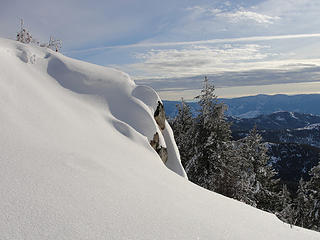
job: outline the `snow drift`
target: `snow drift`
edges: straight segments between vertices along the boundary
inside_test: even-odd
[[[47,49],[24,45],[10,40],[0,39],[0,177],[0,239],[7,239],[232,239],[236,240],[261,239],[320,239],[320,234],[284,224],[273,215],[253,208],[241,203],[205,190],[189,182],[181,165],[176,145],[169,125],[161,132],[153,117],[159,97],[151,88],[136,85],[127,74],[114,70],[71,59]],[[168,161],[165,166],[149,143],[155,132],[159,132],[161,144],[168,148]]]

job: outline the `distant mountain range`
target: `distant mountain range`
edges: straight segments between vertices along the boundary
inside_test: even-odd
[[[276,112],[266,115],[259,115],[258,117],[250,118],[228,117],[227,116],[228,121],[232,122],[232,131],[246,131],[252,129],[256,124],[257,129],[264,130],[274,130],[302,128],[306,127],[312,124],[320,123],[320,115],[314,115],[310,114],[293,112],[280,111]]]
[[[268,147],[268,155],[270,156],[272,165],[276,170],[281,178],[282,182],[287,184],[290,190],[293,192],[297,189],[300,178],[308,179],[310,177],[308,173],[313,166],[317,165],[320,159],[320,116],[309,114],[304,114],[292,112],[277,112],[267,115],[261,115],[257,117],[248,119],[244,118],[230,117],[226,118],[231,122],[231,127],[233,139],[236,140],[240,139],[246,136],[255,125]]]
[[[242,118],[228,117],[227,119],[231,124],[232,135],[235,140],[240,139],[247,135],[250,130],[255,126],[256,126],[263,138],[264,142],[283,143],[290,143],[307,144],[316,147],[320,147],[320,116],[316,115],[296,113],[292,112],[277,112],[267,115],[261,115],[257,117],[249,119]]]
[[[316,115],[320,115],[320,109],[319,105],[320,101],[320,94],[306,94],[287,96],[289,95],[260,95],[229,99],[219,99],[229,106],[227,113],[225,114],[239,117],[246,118],[256,117],[261,114],[269,114],[278,111],[283,111],[312,114]]]
[[[312,114],[316,115],[320,115],[320,94],[304,94],[288,96],[288,95],[279,94],[277,95],[259,95],[228,99],[222,98],[218,100],[224,102],[228,106],[228,110],[226,111],[226,115],[243,118],[253,118],[258,116],[262,114],[269,114],[278,111],[283,111]],[[177,111],[176,105],[180,103],[179,101],[163,101],[166,110],[167,116],[172,117],[176,115]],[[188,102],[191,108],[193,113],[196,114],[197,110],[199,109],[199,105],[195,102]]]

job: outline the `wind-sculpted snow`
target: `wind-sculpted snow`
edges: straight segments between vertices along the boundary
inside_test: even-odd
[[[70,63],[67,65],[55,56],[51,56],[48,63],[48,74],[58,81],[62,86],[76,93],[93,95],[103,97],[108,106],[110,111],[115,118],[125,122],[143,135],[151,139],[152,135],[156,130],[156,126],[151,115],[146,111],[144,106],[131,97],[131,92],[135,85],[127,75],[115,70],[92,65],[91,68],[91,72],[83,72],[87,70],[84,68],[76,69],[80,67]]]
[[[276,239],[287,240],[315,240],[320,238],[318,233],[285,224],[272,215],[203,189],[189,182],[176,174],[184,175],[183,170],[177,171],[180,165],[177,150],[168,124],[163,132],[158,128],[152,116],[159,98],[154,91],[146,87],[139,87],[125,74],[118,71],[70,59],[52,51],[7,40],[0,39],[0,177],[0,239],[140,239],[185,239],[272,240]],[[157,130],[161,134],[168,149],[169,159],[167,165],[177,173],[169,170],[148,143]]]
[[[127,124],[126,129],[129,125],[149,140],[151,140],[155,132],[161,132],[154,120],[153,116],[159,97],[155,91],[149,87],[145,86],[136,86],[128,75],[113,69],[109,69],[95,65],[91,65],[89,69],[80,62],[75,63],[67,59],[62,60],[64,56],[47,55],[48,61],[47,73],[65,88],[77,93],[98,96],[102,97],[106,103],[110,111],[115,118]],[[180,175],[186,177],[186,175],[180,162],[178,151],[171,153],[167,164],[170,169],[176,172]],[[124,124],[118,121],[113,123],[114,126],[121,134],[128,135],[129,130],[124,130]],[[162,147],[167,147],[166,141],[160,133],[160,143]],[[173,135],[166,137],[168,141],[176,147],[173,139]]]

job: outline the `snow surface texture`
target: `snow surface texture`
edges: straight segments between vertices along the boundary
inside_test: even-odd
[[[166,124],[166,130],[160,134],[162,143],[168,148],[169,157],[167,168],[148,142],[156,131],[160,132],[153,118],[153,113],[159,99],[157,94],[150,88],[136,85],[127,75],[118,71],[70,59],[50,50],[25,45],[8,40],[0,39],[0,166],[0,239],[173,239],[226,239],[230,240],[273,239],[305,240],[320,239],[320,234],[283,223],[273,215],[200,188],[177,174],[185,176],[170,127]]]

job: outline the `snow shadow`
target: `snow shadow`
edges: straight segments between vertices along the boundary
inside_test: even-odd
[[[135,86],[130,83],[130,79],[119,79],[119,72],[113,73],[111,72],[115,70],[102,69],[102,67],[97,66],[93,66],[89,73],[85,72],[84,69],[76,67],[71,63],[67,63],[67,64],[52,54],[49,58],[47,70],[48,74],[56,80],[63,87],[75,93],[99,96],[106,100],[109,109],[112,115],[118,120],[126,123],[138,132],[149,139],[152,139],[153,135],[157,130],[153,117],[148,110],[147,106],[136,99],[131,94],[132,90]],[[118,123],[113,125],[122,135],[127,135],[128,131],[123,131],[123,126],[119,126]],[[97,70],[96,72],[92,73],[92,70]]]

